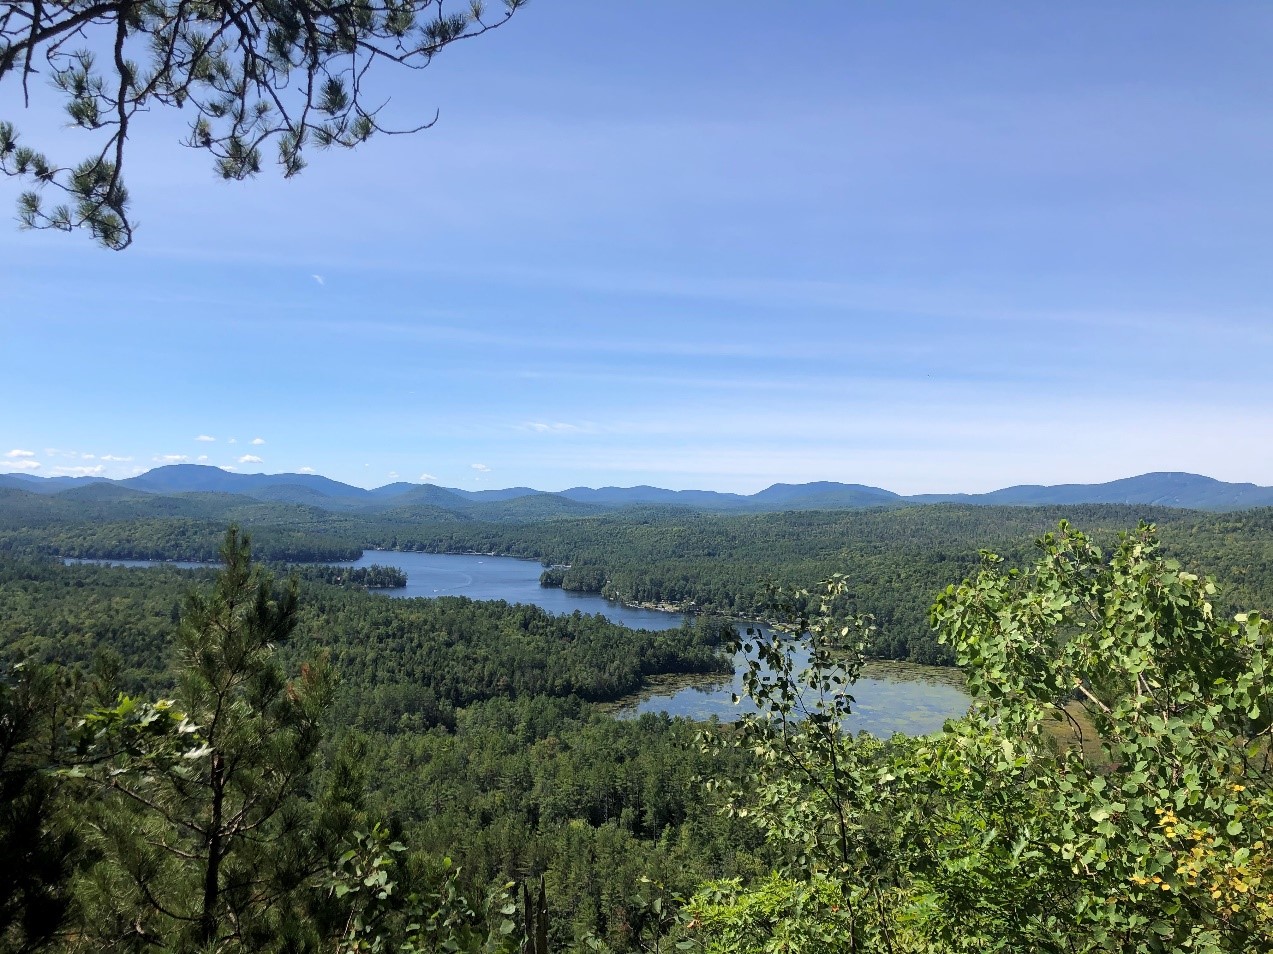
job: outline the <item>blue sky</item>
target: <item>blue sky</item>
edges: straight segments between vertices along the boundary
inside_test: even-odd
[[[842,480],[907,492],[980,491],[1016,483],[1094,482],[1155,470],[1185,470],[1273,485],[1273,8],[1266,3],[683,4],[534,0],[499,32],[445,52],[426,73],[384,77],[390,119],[441,116],[434,129],[413,137],[377,138],[353,153],[314,153],[304,175],[286,182],[269,169],[250,184],[220,183],[203,155],[176,146],[182,116],[145,115],[133,141],[129,177],[139,232],[126,253],[101,252],[86,239],[0,228],[0,342],[7,395],[0,411],[0,470],[121,476],[179,459],[265,473],[311,470],[366,487],[401,479],[469,488],[640,484],[752,492],[777,481]],[[32,141],[75,158],[89,147],[60,125],[51,97],[21,111],[14,88],[0,89],[0,110]],[[0,208],[12,206],[18,186],[1,181]]]

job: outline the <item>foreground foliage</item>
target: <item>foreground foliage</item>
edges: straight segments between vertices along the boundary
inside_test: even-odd
[[[1,678],[0,825],[0,949],[109,950],[505,950],[529,931],[561,950],[591,938],[616,950],[632,950],[668,917],[649,914],[664,889],[638,886],[651,873],[686,894],[704,877],[729,873],[747,841],[700,799],[693,777],[732,769],[703,760],[689,745],[694,730],[663,718],[617,721],[595,711],[581,697],[609,698],[641,682],[642,673],[720,665],[713,627],[638,633],[591,615],[554,616],[532,607],[454,599],[398,601],[323,582],[277,587],[232,534],[222,571],[140,570],[23,560],[0,563],[0,637],[6,654],[79,663],[75,668],[30,664]],[[544,876],[548,896],[533,895],[510,888]]]
[[[1124,535],[1109,554],[1064,524],[1024,570],[984,553],[981,570],[939,596],[931,621],[966,672],[973,710],[927,738],[847,736],[841,728],[865,654],[876,640],[870,618],[851,615],[850,579],[768,603],[777,627],[747,635],[747,690],[761,710],[736,726],[604,717],[585,698],[609,698],[645,673],[710,663],[716,630],[633,633],[594,617],[552,617],[530,608],[454,599],[395,601],[319,581],[275,587],[232,533],[221,575],[7,561],[0,569],[0,629],[7,651],[82,662],[73,672],[31,663],[0,683],[0,847],[8,864],[0,867],[0,950],[487,950],[785,952],[1235,952],[1273,949],[1267,623],[1261,615],[1222,613],[1218,587],[1163,556],[1151,526]],[[105,645],[126,656],[120,666],[93,655]],[[208,591],[185,601],[175,599],[195,579]],[[175,648],[173,675],[154,669]],[[323,653],[346,682],[334,687]]]
[[[1214,613],[1215,585],[1162,558],[1151,526],[1124,536],[1108,559],[1088,538],[1065,525],[1040,541],[1041,554],[1031,569],[1010,570],[988,553],[979,574],[941,594],[932,619],[966,671],[973,705],[970,715],[931,737],[883,742],[838,731],[863,644],[862,622],[841,620],[830,612],[839,583],[824,590],[817,611],[787,629],[812,633],[811,667],[804,674],[792,671],[789,634],[753,646],[776,679],[757,667],[751,692],[766,710],[744,724],[740,741],[757,757],[756,798],[734,800],[787,855],[775,878],[753,884],[719,883],[699,893],[689,907],[691,932],[709,950],[1240,952],[1273,947],[1273,877],[1269,849],[1273,828],[1267,687],[1270,624],[1255,612],[1227,620]]]
[[[172,697],[149,700],[113,691],[117,667],[107,655],[82,680],[54,667],[20,667],[0,685],[0,842],[6,875],[0,883],[0,950],[228,952],[372,951],[510,951],[517,946],[516,922],[502,913],[512,894],[496,888],[494,913],[466,901],[446,861],[432,870],[395,854],[403,849],[364,808],[366,748],[353,739],[325,745],[325,719],[335,682],[323,658],[302,666],[298,678],[286,679],[275,649],[289,640],[299,621],[297,581],[280,587],[251,559],[248,541],[232,527],[222,548],[223,564],[209,593],[191,592],[181,615]]]
[[[306,665],[299,680],[285,681],[273,648],[289,638],[297,623],[297,584],[276,591],[270,578],[251,563],[247,542],[232,529],[222,551],[224,566],[209,597],[194,592],[188,599],[179,635],[176,698],[148,703],[128,696],[90,712],[79,729],[81,755],[68,771],[80,780],[93,807],[83,824],[101,861],[91,869],[80,896],[86,909],[86,949],[113,950],[161,944],[178,949],[276,949],[305,937],[307,914],[297,895],[322,872],[351,821],[349,806],[315,804],[306,798],[321,737],[320,719],[331,697],[331,679],[323,664]]]

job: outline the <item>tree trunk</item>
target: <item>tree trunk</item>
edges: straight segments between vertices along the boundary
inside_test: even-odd
[[[207,837],[208,854],[205,872],[202,911],[200,921],[201,942],[206,945],[215,941],[217,933],[216,909],[219,895],[219,869],[224,848],[223,843],[222,820],[224,793],[224,763],[220,753],[213,753],[211,770],[212,808]]]

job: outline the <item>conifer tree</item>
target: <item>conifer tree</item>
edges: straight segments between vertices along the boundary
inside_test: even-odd
[[[382,118],[383,92],[368,93],[378,72],[391,66],[421,71],[451,43],[481,35],[505,22],[526,0],[503,0],[493,15],[477,0],[271,0],[180,2],[173,0],[9,0],[0,6],[0,84],[19,85],[28,104],[32,85],[46,76],[63,97],[71,125],[99,137],[95,148],[79,164],[63,165],[24,143],[11,122],[0,121],[0,172],[26,180],[33,187],[19,198],[19,219],[25,228],[86,229],[103,246],[119,250],[131,244],[133,227],[123,175],[132,122],[158,105],[184,109],[192,118],[184,145],[211,153],[219,176],[239,180],[259,173],[266,147],[273,145],[284,177],[304,169],[306,148],[355,147],[376,133],[414,132],[431,126],[437,116],[405,120],[406,127],[392,128]],[[64,202],[45,203],[45,191],[61,192]]]
[[[82,725],[83,761],[77,770],[95,795],[88,831],[101,858],[82,886],[84,950],[265,951],[310,949],[319,929],[306,911],[355,810],[315,796],[313,778],[322,716],[333,683],[322,663],[303,667],[299,680],[285,680],[275,657],[275,647],[289,638],[297,624],[297,581],[280,587],[251,559],[249,541],[232,526],[220,553],[225,564],[210,595],[190,594],[178,635],[178,673],[175,699],[147,703],[121,695],[117,704],[91,713]]]
[[[51,666],[15,666],[0,679],[0,951],[28,951],[40,947],[59,931],[71,906],[70,882],[84,855],[56,776],[51,771],[64,738],[66,705],[72,688],[66,674]]]

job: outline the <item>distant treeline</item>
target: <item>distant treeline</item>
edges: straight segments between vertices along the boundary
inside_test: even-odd
[[[453,524],[393,530],[397,547],[437,552],[480,551],[535,558],[551,565],[540,582],[634,603],[672,603],[690,610],[740,617],[764,617],[775,587],[802,588],[841,572],[851,581],[846,609],[874,616],[878,630],[872,653],[881,657],[943,664],[951,662],[950,653],[936,642],[928,622],[928,609],[938,592],[968,575],[979,564],[978,550],[990,549],[1017,563],[1034,557],[1034,541],[1064,518],[1088,528],[1107,545],[1142,520],[1158,523],[1165,551],[1190,566],[1205,566],[1226,582],[1217,605],[1226,612],[1245,607],[1273,608],[1273,509],[1224,514],[1202,514],[1178,509],[1115,505],[1015,508],[938,505],[903,509],[740,515],[664,513],[545,521],[531,525]]]
[[[926,612],[937,592],[975,569],[978,549],[991,548],[1016,561],[1030,557],[1033,540],[1066,517],[1107,541],[1144,519],[1159,525],[1165,550],[1188,564],[1206,566],[1227,582],[1221,605],[1273,607],[1273,508],[1215,515],[1140,505],[993,507],[947,504],[876,510],[725,514],[656,507],[606,515],[509,522],[441,519],[430,509],[376,515],[336,514],[298,505],[252,502],[228,495],[196,494],[146,500],[146,517],[124,520],[125,511],[142,503],[6,496],[0,489],[0,553],[94,557],[205,560],[214,556],[228,516],[252,533],[257,556],[270,561],[336,561],[356,558],[365,547],[434,552],[484,552],[538,559],[547,566],[542,583],[629,602],[675,604],[691,611],[739,617],[764,616],[772,586],[806,587],[839,572],[852,582],[846,608],[875,616],[879,631],[873,652],[880,657],[948,664],[952,657],[932,639]]]
[[[754,795],[758,756],[729,728],[647,716],[627,722],[603,717],[591,703],[624,696],[656,674],[727,672],[733,663],[721,653],[728,614],[765,615],[770,595],[767,582],[800,587],[837,572],[849,574],[845,608],[874,614],[880,625],[877,654],[945,659],[928,630],[927,613],[938,590],[969,575],[980,548],[993,548],[1017,566],[1035,557],[1033,539],[1069,515],[1107,541],[1142,517],[1159,523],[1166,553],[1221,580],[1215,612],[1273,607],[1273,509],[1215,516],[1127,507],[989,509],[939,506],[882,512],[698,515],[675,512],[548,521],[525,525],[340,523],[288,527],[286,513],[262,506],[250,531],[283,549],[328,553],[342,546],[497,552],[540,558],[550,565],[548,580],[635,600],[684,602],[706,611],[677,631],[635,632],[593,615],[555,616],[535,607],[455,598],[399,600],[348,585],[344,567],[301,567],[299,629],[277,650],[281,670],[294,680],[305,662],[326,657],[339,682],[326,716],[328,753],[355,749],[367,773],[369,811],[411,848],[409,868],[425,871],[451,858],[460,888],[472,899],[510,881],[546,882],[552,951],[648,951],[671,926],[661,914],[714,878],[763,879],[797,854],[780,841],[767,840],[738,813],[719,812],[719,792],[703,781],[733,779]],[[155,546],[142,556],[191,559],[217,538],[207,514],[95,523],[66,513],[42,523],[0,508],[0,668],[16,662],[61,663],[67,693],[55,715],[71,726],[86,712],[98,673],[113,672],[111,687],[154,699],[173,692],[175,633],[190,611],[187,592],[211,587],[215,571],[63,564],[50,555],[81,545],[80,556],[122,556],[117,548]],[[1018,871],[1011,843],[985,839],[987,819],[976,815],[969,842]],[[912,828],[882,813],[862,837],[909,837]],[[873,799],[884,775],[873,762],[853,777]],[[60,803],[72,820],[93,804],[68,788]],[[758,803],[777,811],[800,810],[796,800],[769,791]],[[946,821],[929,799],[915,818]],[[994,813],[1002,803],[975,797],[967,804]],[[996,783],[1017,778],[1011,765],[987,776]],[[821,831],[790,814],[792,833]],[[1050,786],[1037,821],[1048,821]],[[997,898],[1003,882],[989,880],[988,896]],[[944,850],[945,832],[929,843]]]

